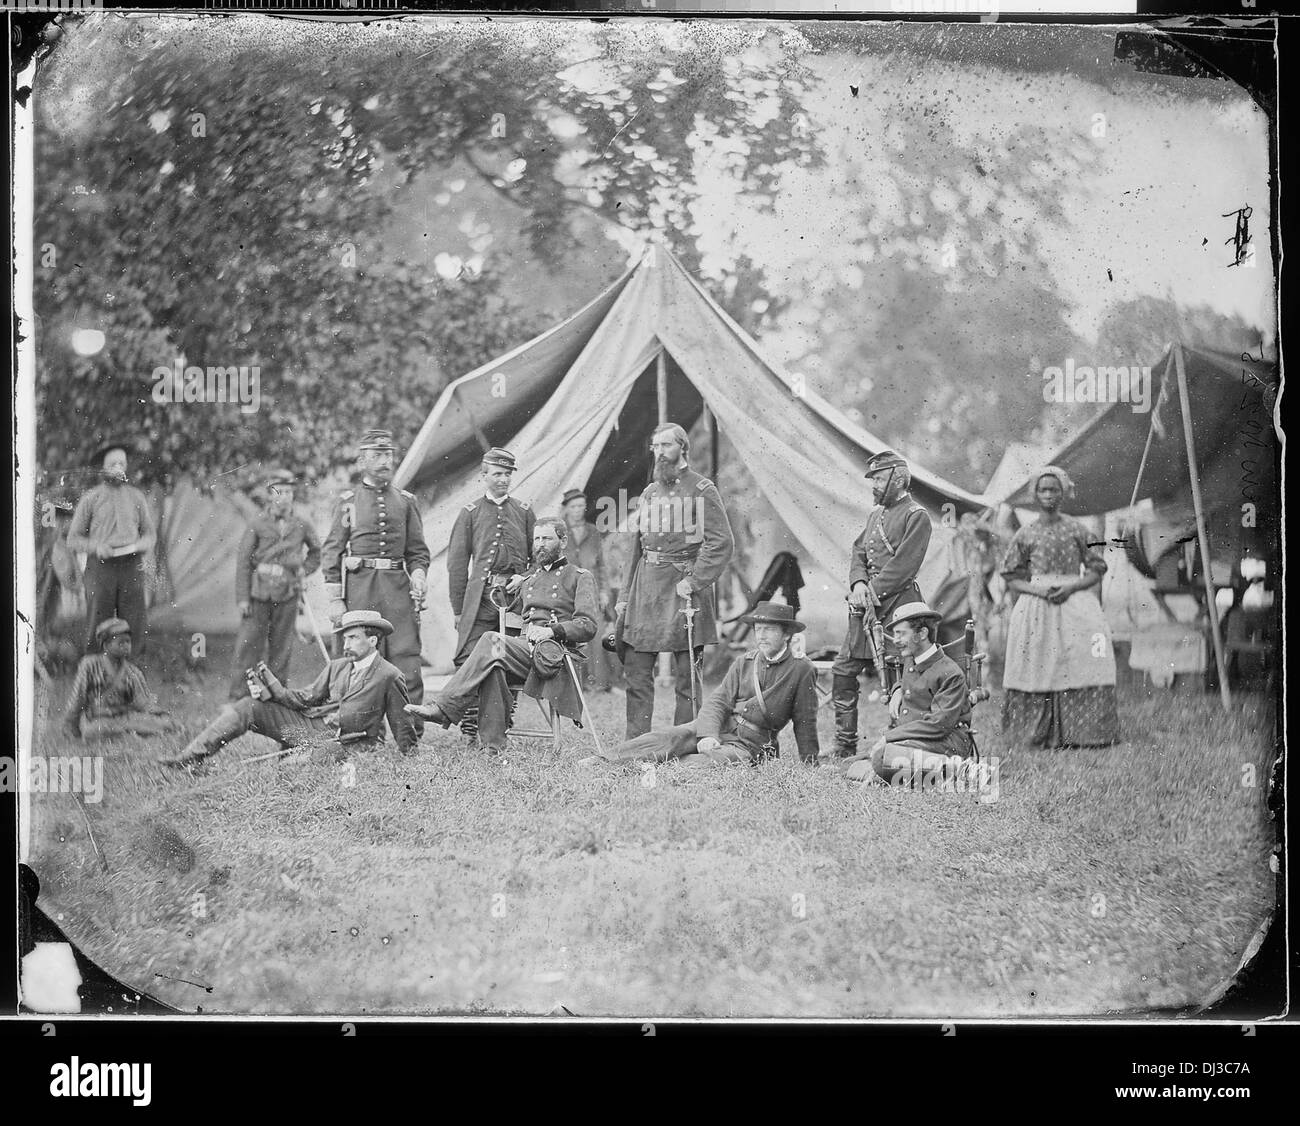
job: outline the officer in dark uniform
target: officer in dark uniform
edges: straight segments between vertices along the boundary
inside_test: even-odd
[[[499,629],[499,607],[490,598],[494,589],[503,588],[506,595],[515,596],[523,581],[522,574],[528,569],[536,519],[530,505],[509,495],[510,484],[517,465],[513,454],[503,448],[492,448],[483,455],[481,473],[486,493],[463,508],[458,514],[450,536],[447,552],[450,602],[458,630],[453,664],[458,670],[467,660],[481,635]],[[461,722],[461,730],[471,741],[477,737],[477,708],[470,707]]]
[[[583,645],[597,634],[598,598],[592,573],[569,562],[564,553],[568,529],[561,518],[543,518],[535,522],[533,549],[536,567],[519,582],[516,604],[522,609],[523,636],[506,636],[493,629],[482,633],[470,654],[446,684],[432,694],[430,703],[406,708],[412,715],[444,725],[462,723],[467,710],[474,708],[478,716],[476,736],[483,749],[493,755],[502,753],[512,711],[511,695],[521,688],[542,695],[539,679],[557,679],[569,660],[575,662],[574,673],[584,657]],[[581,700],[575,685],[565,681],[554,694],[545,694],[559,714],[581,718]]]
[[[873,669],[871,640],[863,621],[869,600],[879,621],[884,623],[901,603],[923,601],[916,577],[927,553],[932,531],[929,513],[909,495],[911,479],[906,459],[886,448],[869,459],[865,476],[870,480],[875,502],[866,526],[853,545],[849,577],[849,628],[832,669],[832,702],[836,720],[835,752],[840,758],[857,754],[858,711],[861,673]],[[887,656],[898,656],[898,648],[888,636],[883,647]]]
[[[346,611],[377,610],[394,628],[380,644],[381,654],[404,674],[409,699],[418,703],[424,696],[420,656],[419,613],[423,608],[430,555],[414,495],[391,485],[396,450],[389,430],[367,430],[359,444],[357,462],[362,479],[358,488],[346,490],[339,496],[322,549],[322,571],[330,604],[329,617],[336,626]]]
[[[624,665],[626,681],[626,740],[650,732],[654,700],[654,665],[660,652],[673,653],[675,680],[674,726],[689,723],[696,717],[692,702],[692,664],[699,661],[703,647],[718,642],[714,584],[725,569],[734,551],[734,537],[717,487],[688,466],[689,440],[684,428],[671,423],[658,426],[650,435],[655,477],[641,495],[633,522],[636,535],[622,581],[617,611],[623,618]],[[688,636],[685,608],[697,610]]]

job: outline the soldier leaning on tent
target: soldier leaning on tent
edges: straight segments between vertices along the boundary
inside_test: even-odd
[[[853,544],[849,576],[849,628],[832,669],[832,700],[836,720],[835,754],[844,758],[857,753],[860,674],[873,666],[874,643],[865,624],[869,608],[882,625],[900,604],[923,600],[916,578],[925,558],[932,532],[929,514],[910,496],[910,473],[906,460],[888,448],[869,459],[865,476],[870,479],[876,506],[871,510],[866,527]],[[884,637],[884,656],[898,656],[898,649],[890,637]]]
[[[457,627],[456,650],[452,661],[457,670],[466,663],[479,639],[487,632],[499,629],[501,611],[493,599],[494,590],[513,597],[521,586],[530,561],[536,517],[529,504],[509,495],[511,479],[516,469],[515,456],[507,450],[493,447],[483,455],[481,472],[485,494],[464,506],[457,516],[448,542],[447,555],[450,603]],[[473,742],[477,737],[477,708],[472,705],[459,721],[463,735]]]
[[[357,464],[362,476],[361,484],[340,494],[322,550],[322,569],[330,604],[329,617],[336,626],[347,611],[376,610],[393,627],[380,643],[380,653],[404,674],[410,701],[418,702],[424,697],[420,655],[419,610],[423,608],[430,553],[424,538],[422,521],[413,494],[392,486],[395,450],[390,431],[373,429],[365,432],[358,446]]]
[[[296,481],[290,472],[275,469],[265,479],[268,499],[266,511],[251,521],[238,547],[235,578],[236,602],[242,619],[236,644],[229,700],[237,700],[248,693],[245,670],[263,660],[278,679],[287,680],[302,580],[320,567],[321,547],[313,526],[292,511]]]

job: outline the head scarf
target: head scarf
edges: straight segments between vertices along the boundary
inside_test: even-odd
[[[1034,480],[1034,488],[1036,493],[1038,485],[1042,478],[1046,476],[1051,476],[1057,479],[1061,487],[1063,500],[1073,498],[1075,491],[1075,484],[1066,472],[1058,466],[1048,465],[1041,468],[1036,474]]]

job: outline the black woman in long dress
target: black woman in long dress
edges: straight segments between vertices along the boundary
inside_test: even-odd
[[[1106,746],[1120,739],[1116,700],[1116,671],[1110,633],[1096,590],[1107,569],[1101,550],[1092,545],[1085,524],[1060,512],[1062,502],[1074,493],[1073,483],[1061,468],[1047,465],[1036,477],[1035,497],[1042,516],[1016,531],[1000,570],[1010,589],[1019,595],[1010,617],[1004,675],[1003,729],[1037,747]]]

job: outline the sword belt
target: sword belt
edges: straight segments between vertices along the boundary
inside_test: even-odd
[[[698,554],[698,549],[691,551],[669,552],[650,550],[644,550],[641,557],[650,565],[664,565],[680,563],[693,562]]]

